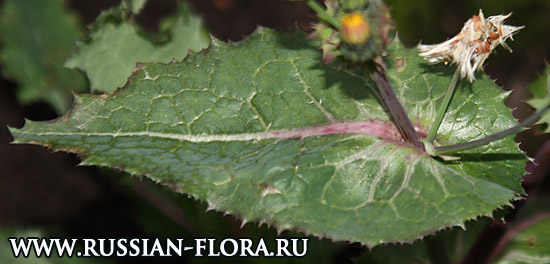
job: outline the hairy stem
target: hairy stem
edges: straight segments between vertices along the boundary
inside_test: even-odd
[[[530,126],[534,124],[550,109],[550,104],[538,112],[532,115],[524,121],[513,127],[478,140],[462,143],[452,145],[435,147],[435,154],[438,155],[446,154],[465,150],[474,148],[485,145],[493,141],[499,140],[517,132],[525,127]]]
[[[381,102],[383,106],[389,113],[403,139],[407,142],[424,151],[424,145],[419,140],[419,136],[400,102],[396,96],[383,71],[378,67],[376,67],[370,71],[370,76],[376,84],[380,97]]]
[[[437,113],[434,121],[429,131],[427,136],[426,141],[433,143],[437,134],[437,132],[445,115],[447,109],[449,105],[457,83],[459,75],[459,71],[458,67],[457,67],[450,83],[447,90],[442,103]]]
[[[339,29],[340,27],[340,23],[326,12],[326,10],[322,7],[314,0],[306,0],[307,5],[317,13],[318,17],[333,26],[334,28]]]

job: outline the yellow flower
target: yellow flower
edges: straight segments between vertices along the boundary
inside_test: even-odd
[[[342,17],[340,24],[341,25],[340,32],[341,40],[347,43],[354,45],[358,45],[366,43],[370,35],[370,26],[368,22],[364,16],[360,12],[356,12],[351,14],[347,14]]]

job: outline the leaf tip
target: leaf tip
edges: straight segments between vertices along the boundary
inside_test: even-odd
[[[260,228],[263,224],[264,226],[265,221],[264,220],[260,220],[259,222],[258,220],[258,228]]]
[[[240,226],[240,229],[243,229],[248,222],[244,217],[243,219],[241,219],[242,222]]]
[[[207,204],[207,208],[206,208],[205,212],[214,211],[215,211],[215,206],[211,203],[208,202]]]
[[[20,144],[23,143],[19,141],[17,135],[17,133],[21,130],[18,128],[12,127],[8,125],[7,127],[10,134],[12,138],[12,141],[11,139],[10,144]]]
[[[223,42],[217,39],[214,35],[210,34],[209,33],[210,41],[212,46],[217,47],[221,46],[223,43]]]

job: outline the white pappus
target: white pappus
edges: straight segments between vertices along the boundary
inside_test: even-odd
[[[459,34],[452,38],[439,44],[427,45],[419,44],[420,55],[424,57],[428,62],[433,63],[445,62],[445,64],[452,63],[457,65],[459,69],[461,78],[467,77],[471,83],[475,80],[474,72],[477,70],[483,70],[483,64],[493,50],[500,44],[511,52],[510,47],[504,42],[509,38],[513,40],[512,36],[525,26],[517,26],[504,25],[504,21],[512,14],[491,16],[486,19],[481,9],[478,16],[475,15],[465,23]]]

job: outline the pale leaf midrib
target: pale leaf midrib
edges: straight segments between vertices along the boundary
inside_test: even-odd
[[[381,139],[394,142],[400,140],[398,133],[393,124],[386,122],[371,120],[372,121],[334,123],[327,125],[302,128],[285,130],[277,130],[264,132],[250,133],[207,135],[209,134],[196,135],[169,133],[154,132],[146,131],[124,132],[42,132],[23,132],[19,130],[13,131],[20,135],[24,134],[38,136],[54,136],[58,137],[67,136],[85,136],[122,137],[148,137],[170,139],[193,142],[238,141],[244,141],[278,139],[303,138],[339,134],[363,134],[375,136]]]

